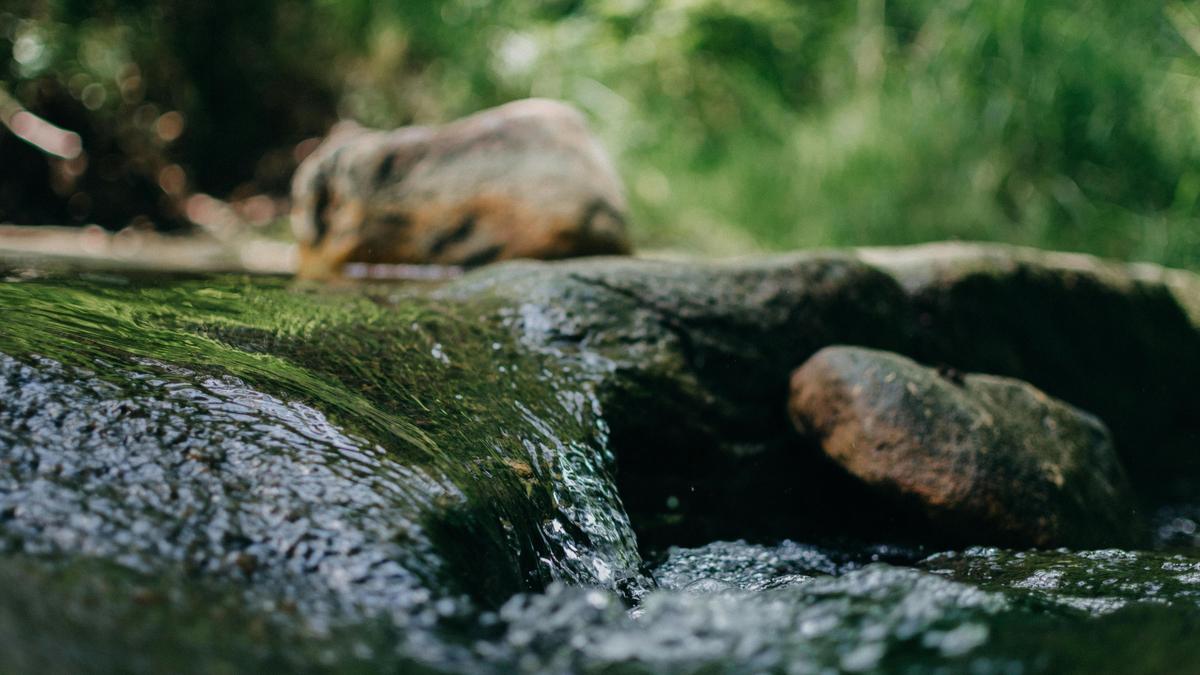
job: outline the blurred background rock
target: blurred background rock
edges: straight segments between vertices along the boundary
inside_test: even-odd
[[[241,1],[7,0],[0,4],[0,89],[35,115],[80,135],[84,152],[73,159],[54,158],[0,128],[0,222],[65,225],[95,223],[109,230],[241,231],[285,238],[286,193],[292,169],[338,118],[381,127],[446,120],[513,99],[534,96],[563,99],[584,110],[618,163],[630,193],[634,238],[641,247],[721,254],[824,245],[896,244],[950,238],[994,240],[1200,268],[1200,8],[1193,3],[1055,0],[863,0],[839,3],[774,0],[449,0],[273,0]]]

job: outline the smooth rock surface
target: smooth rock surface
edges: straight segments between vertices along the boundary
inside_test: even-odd
[[[387,132],[357,128],[333,133],[297,170],[293,185],[292,227],[300,244],[300,275],[310,277],[338,276],[347,262],[460,265],[471,267],[512,258],[556,259],[589,255],[628,253],[631,248],[625,229],[627,210],[621,182],[604,150],[587,128],[583,115],[564,103],[530,98],[506,104],[439,126],[411,126]]]
[[[818,352],[792,374],[789,412],[798,431],[816,439],[825,454],[859,480],[894,498],[897,504],[920,510],[939,534],[961,541],[1028,546],[1096,546],[1129,544],[1132,540],[1134,503],[1106,427],[1092,415],[1050,397],[1028,384],[1011,378],[935,370],[890,352],[834,345]]]

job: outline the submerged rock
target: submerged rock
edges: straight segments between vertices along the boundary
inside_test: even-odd
[[[1200,608],[1200,562],[1195,554],[1104,549],[1081,551],[1016,551],[987,547],[972,547],[965,550],[940,552],[929,556],[917,563],[920,568],[961,582],[974,584],[986,590],[1018,593],[1069,615],[1076,612],[1096,617],[1112,614],[1138,605],[1160,605]]]
[[[656,573],[671,578],[670,588],[654,591],[630,614],[614,611],[610,598],[587,590],[554,586],[544,594],[516,597],[500,612],[506,623],[502,649],[519,650],[523,672],[689,672],[1054,673],[1194,672],[1200,661],[1200,650],[1190,638],[1200,618],[1200,583],[1196,578],[1196,556],[1108,551],[1024,553],[980,548],[934,554],[907,566],[863,560],[811,576],[794,573],[808,565],[808,555],[797,559],[798,546],[787,542],[778,547],[722,542],[697,549],[675,549]],[[1039,569],[1060,580],[1044,585],[1035,579]]]
[[[997,542],[1020,546],[1085,546],[1130,544],[1134,506],[1124,473],[1103,423],[1089,414],[1050,397],[1026,383],[1009,378],[938,371],[893,353],[837,345],[820,350],[792,375],[789,411],[798,431],[816,437],[824,453],[858,479],[895,497],[898,503],[919,509],[940,532],[960,541]]]
[[[531,99],[509,103],[438,127],[406,127],[394,131],[344,130],[331,136],[298,168],[294,182],[292,223],[300,246],[300,274],[309,277],[337,276],[347,262],[461,265],[470,267],[512,258],[554,259],[588,255],[629,253],[630,244],[625,231],[626,209],[622,185],[603,149],[587,129],[583,116],[569,105],[548,100]]]

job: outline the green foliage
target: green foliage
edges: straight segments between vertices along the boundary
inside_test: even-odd
[[[631,192],[636,236],[644,246],[726,253],[820,245],[895,244],[946,238],[988,239],[1200,267],[1200,116],[1200,9],[1181,2],[973,0],[860,0],[854,4],[776,0],[450,0],[438,2],[331,0],[197,3],[110,1],[96,8],[59,0],[45,2],[37,26],[82,40],[102,29],[143,69],[149,97],[166,98],[189,116],[189,130],[172,151],[203,186],[228,187],[251,177],[257,156],[320,130],[336,113],[379,126],[441,121],[511,99],[532,95],[566,99],[585,110],[617,160]],[[68,59],[91,53],[55,37]]]

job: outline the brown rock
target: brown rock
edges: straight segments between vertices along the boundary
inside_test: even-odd
[[[407,127],[392,131],[356,129],[334,133],[298,168],[293,184],[292,226],[300,245],[300,275],[314,277],[337,275],[346,262],[462,265],[470,267],[510,258],[554,259],[585,255],[629,253],[630,247],[625,231],[626,206],[620,181],[603,151],[576,110],[559,102],[531,99],[506,104],[439,127]]]
[[[1134,513],[1126,478],[1105,427],[1096,417],[1048,396],[1028,383],[1008,378],[934,370],[893,353],[839,345],[820,350],[792,375],[789,409],[795,428],[817,440],[824,453],[854,476],[885,493],[896,495],[897,503],[915,507],[946,537],[974,543],[1047,546],[1097,546],[1129,543]]]
[[[1200,276],[1147,264],[1124,264],[1084,255],[993,244],[943,242],[911,247],[858,250],[859,258],[890,274],[904,289],[914,318],[911,347],[896,350],[925,363],[950,363],[961,370],[1009,376],[1032,383],[1049,394],[1091,412],[1105,421],[1133,487],[1151,502],[1185,502],[1200,499],[1200,451],[1200,389],[1193,385],[1200,377]]]

